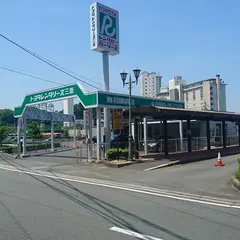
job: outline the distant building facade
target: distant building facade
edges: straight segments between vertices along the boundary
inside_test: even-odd
[[[141,95],[147,97],[157,97],[158,93],[160,92],[161,84],[161,77],[160,75],[153,72],[150,73],[145,71],[141,73],[140,79]]]
[[[151,73],[143,72],[141,80],[141,95],[148,97],[155,97],[163,99],[178,101],[183,101],[186,109],[194,110],[211,111],[218,111],[225,112],[227,111],[226,100],[226,85],[219,75],[214,78],[203,80],[188,84],[186,82],[181,76],[174,76],[173,79],[169,80],[167,86],[163,86],[161,82],[161,77],[158,76],[158,79],[156,73]],[[210,134],[213,139],[217,137],[222,136],[222,129],[221,122],[215,122],[211,121],[210,124]],[[229,136],[237,135],[237,129],[236,124],[231,122],[226,122],[226,134]],[[206,137],[205,122],[198,121],[194,124],[200,137]]]
[[[218,111],[227,111],[226,104],[226,84],[220,79],[220,75],[216,75],[216,78],[207,79],[192,83],[188,84],[183,80],[181,76],[176,76],[171,80],[169,82],[168,90],[164,89],[160,89],[160,91],[157,95],[158,98],[180,101],[184,101],[186,109],[203,110]]]

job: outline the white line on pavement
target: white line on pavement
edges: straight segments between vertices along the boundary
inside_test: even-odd
[[[42,173],[38,172],[34,172],[30,170],[19,169],[11,167],[6,166],[0,166],[0,169],[15,172],[23,173],[36,176],[44,177],[48,178],[57,179],[85,184],[96,186],[99,186],[109,188],[116,189],[143,194],[161,197],[178,200],[190,202],[215,206],[230,208],[240,209],[240,206],[235,204],[234,202],[230,203],[218,201],[205,200],[204,198],[195,199],[197,198],[184,197],[184,194],[181,194],[181,196],[174,194],[165,193],[164,191],[156,192],[152,191],[150,187],[146,189],[136,186],[133,188],[135,186],[128,185],[121,183],[116,184],[113,182],[109,182],[100,180],[84,178],[70,178],[70,176],[63,177],[59,175],[58,177],[55,173],[55,175],[50,175],[43,172]]]
[[[149,171],[161,168],[169,166],[175,165],[180,162],[178,161],[180,160],[178,160],[168,163],[162,164],[152,167],[144,169],[142,170],[145,171]]]
[[[113,227],[111,228],[110,229],[110,230],[118,232],[124,234],[135,237],[136,238],[146,240],[163,240],[158,238],[157,238],[141,234],[130,230],[124,229],[117,227]]]

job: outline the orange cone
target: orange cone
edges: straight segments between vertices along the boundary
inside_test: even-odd
[[[218,166],[221,167],[225,165],[222,163],[220,152],[218,152],[218,157],[217,162],[215,166]]]

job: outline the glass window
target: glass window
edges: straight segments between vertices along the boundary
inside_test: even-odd
[[[196,98],[196,95],[194,90],[193,95],[193,100],[197,99]]]

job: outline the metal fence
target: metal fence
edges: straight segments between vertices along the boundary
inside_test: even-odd
[[[88,143],[84,140],[78,140],[74,143],[73,139],[55,139],[54,144],[54,148],[56,151],[67,150],[72,151],[70,150],[76,149],[76,158],[79,158],[79,161],[84,161],[88,159],[97,159],[97,143],[91,143],[93,144]],[[51,152],[51,142],[43,141],[37,141],[33,142],[27,142],[27,153],[31,155],[36,153],[39,154],[49,152]],[[188,148],[187,143],[187,138],[183,138],[182,149],[181,148],[181,143],[179,137],[174,139],[168,139],[168,149],[169,153],[183,152],[187,152]],[[151,140],[147,140],[148,152],[155,152],[164,153],[164,140],[162,139],[157,141]],[[207,148],[207,141],[206,137],[199,137],[197,138],[192,138],[192,150],[202,150]],[[211,138],[211,148],[221,147],[223,142],[222,136]],[[226,136],[226,146],[234,146],[238,145],[238,136]],[[14,154],[17,154],[18,149],[16,144],[8,144],[3,146],[8,148],[6,152]],[[123,142],[119,143],[110,144],[110,148],[117,148],[121,149],[128,148],[128,142]],[[100,153],[101,159],[106,159],[106,149],[107,147],[105,143],[101,143],[100,148]],[[138,141],[140,154],[144,152],[144,141]],[[136,143],[133,140],[133,150]]]
[[[168,139],[168,149],[169,153],[180,152],[184,152],[188,151],[187,140],[187,138],[183,138],[182,146],[182,150],[181,147],[181,143],[179,138],[174,138],[176,139]],[[148,140],[147,142],[148,148],[148,152],[158,152],[163,153],[164,151],[164,141],[165,140],[161,139],[157,141],[155,140]],[[192,138],[192,150],[203,150],[207,148],[207,138],[205,137],[195,137],[197,138]],[[233,146],[238,145],[238,136],[227,136],[226,139],[226,146]],[[216,137],[212,138],[211,145],[212,148],[219,147],[221,147],[223,143],[223,139],[222,136],[218,136],[220,137]],[[143,141],[139,141],[139,151],[143,152],[144,150],[144,143]]]

